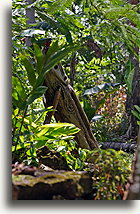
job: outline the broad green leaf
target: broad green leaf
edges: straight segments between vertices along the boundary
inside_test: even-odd
[[[66,17],[62,18],[63,17],[59,18],[58,18],[57,22],[58,21],[60,26],[59,26],[58,30],[62,33],[61,34],[65,35],[66,39],[66,41],[70,44],[72,44],[73,41],[72,40],[71,32],[69,30],[69,25],[66,20]]]
[[[31,63],[27,58],[26,56],[22,55],[21,54],[22,61],[25,68],[27,72],[28,78],[30,85],[34,87],[34,86],[36,82],[36,78],[34,69]]]
[[[47,89],[47,87],[43,86],[39,86],[39,87],[32,91],[32,92],[27,101],[27,103],[28,105],[32,103],[33,103],[34,100],[40,97],[44,94]]]
[[[139,113],[140,113],[140,106],[136,105],[133,106],[136,108]]]
[[[19,94],[20,97],[23,96],[24,92],[25,93],[24,87],[23,89],[23,86],[18,78],[19,77],[12,76],[12,87],[13,93],[18,92],[18,94],[17,96],[17,94],[15,95],[15,99],[18,99],[16,98],[20,99],[19,98],[18,96]]]
[[[139,113],[136,111],[132,110],[133,115],[139,119],[140,121],[140,113]]]
[[[95,109],[91,107],[91,103],[90,105],[89,102],[85,99],[83,99],[83,104],[84,106],[83,107],[86,114],[90,122],[91,120],[95,114]]]
[[[37,137],[40,137],[45,135],[45,137],[49,137],[49,135],[52,136],[51,139],[56,136],[60,136],[65,135],[63,136],[75,134],[78,132],[79,132],[79,128],[75,127],[75,125],[67,123],[53,123],[51,124],[46,124],[40,127],[38,127],[42,129],[37,135]],[[50,134],[48,135],[46,135],[47,131],[49,133],[50,131]],[[71,138],[72,139],[73,139],[72,135]]]
[[[79,28],[84,28],[83,24],[78,20],[72,17],[70,17],[70,21]]]
[[[16,100],[12,95],[12,102],[13,106],[14,106],[20,109],[20,110],[24,110],[26,108],[27,104],[27,102],[23,100],[23,101]]]
[[[44,136],[38,136],[40,137],[37,136],[33,139],[36,141],[45,141],[52,140],[56,140],[56,137],[55,137],[51,135],[44,135],[46,136],[42,135]],[[35,144],[36,144],[36,143],[35,142]]]
[[[49,124],[46,124],[40,127],[41,128],[53,127],[54,128],[67,127],[65,126],[69,127],[72,126],[70,127],[75,127],[75,125],[68,123],[53,123]]]
[[[17,116],[19,113],[19,109],[17,108],[15,109],[13,114],[15,115],[13,116]]]
[[[132,62],[130,61],[132,60],[128,60],[126,64],[126,68],[124,69],[126,69],[124,79],[128,89],[129,94],[132,94],[132,83],[134,72],[134,66]]]
[[[12,92],[12,101],[16,103],[18,100],[19,102],[19,95],[16,89],[13,89]]]
[[[34,48],[36,63],[36,71],[39,75],[42,71],[43,65],[43,55],[41,50],[39,46],[35,43],[33,44]]]
[[[84,160],[85,162],[86,156],[86,151],[82,150],[84,149],[79,149],[78,152],[80,156],[80,160]]]
[[[47,127],[45,128],[43,128],[37,135],[37,137],[41,137],[41,136],[45,135],[49,128]]]
[[[129,93],[132,94],[132,84],[134,73],[134,68],[132,69],[130,69],[128,76],[126,80],[126,82],[128,89]]]
[[[56,41],[52,43],[52,44],[48,50],[45,56],[44,57],[44,64],[49,58],[49,57],[57,52],[58,49],[59,51],[58,40],[56,40]]]
[[[49,27],[50,31],[54,31],[55,29],[58,33],[58,34],[62,33],[61,34],[66,36],[66,38],[67,42],[72,43],[72,37],[70,31],[69,32],[68,27],[63,21],[63,20],[62,16],[60,20],[58,17],[58,20],[55,20],[46,14],[42,12],[42,11],[38,9],[37,12],[42,19],[46,21],[46,24],[47,22],[49,24],[48,29]]]
[[[40,73],[40,74],[36,80],[36,84],[35,84],[34,88],[37,88],[43,85],[44,77],[45,79],[45,73],[43,68],[42,73]],[[47,71],[46,72],[47,74]]]
[[[61,61],[63,58],[64,60],[65,55],[66,57],[68,53],[78,50],[80,48],[77,44],[77,46],[71,45],[73,46],[68,46],[63,49],[59,51],[54,55],[47,60],[49,61],[47,61],[45,66],[44,69],[45,72],[48,71]]]
[[[77,131],[78,133],[80,129],[74,126],[63,126],[65,127],[56,128],[58,129],[54,128],[56,129],[52,131],[51,134],[55,136],[64,135],[72,135],[77,133]]]
[[[49,7],[48,3],[46,3],[41,6],[44,8],[49,8]]]
[[[65,35],[66,39],[66,41],[70,44],[72,44],[73,40],[72,42],[72,37],[71,33],[68,29],[68,25],[65,24],[61,22],[61,33]]]
[[[12,76],[12,101],[13,105],[22,110],[25,109],[26,105],[27,105],[26,101],[27,95],[25,94],[25,90],[23,86],[18,78],[19,77]]]
[[[66,39],[66,41],[71,44],[72,44],[73,40],[72,41],[72,36],[70,31],[68,31],[65,33]]]
[[[25,143],[20,145],[19,143],[16,147],[16,151],[17,150],[28,147],[29,145],[30,147],[30,143]],[[12,146],[12,152],[15,151],[15,146]]]
[[[30,120],[25,118],[24,119],[24,123],[29,124],[34,128],[37,128],[37,125],[33,122],[30,123]],[[19,116],[19,118],[20,118],[20,117]]]

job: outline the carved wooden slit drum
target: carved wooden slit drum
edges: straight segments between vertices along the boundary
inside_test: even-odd
[[[66,122],[74,124],[76,127],[80,128],[80,132],[76,134],[75,139],[77,142],[79,147],[92,150],[90,149],[98,148],[98,145],[94,136],[91,130],[91,128],[87,117],[72,87],[69,85],[66,74],[65,74],[61,65],[61,64],[56,65],[58,66],[54,66],[54,68],[49,71],[46,75],[44,83],[48,88],[44,96],[44,103],[45,107],[51,106],[55,104],[56,111],[54,112],[54,116],[57,122]],[[45,124],[50,122],[52,114],[45,117]]]

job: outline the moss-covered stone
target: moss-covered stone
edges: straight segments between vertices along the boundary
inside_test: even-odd
[[[17,199],[20,200],[48,200],[58,197],[56,196],[60,196],[60,198],[73,200],[78,198],[83,199],[88,195],[92,195],[92,177],[86,172],[61,171],[54,171],[50,172],[45,172],[45,174],[38,177],[36,177],[29,175],[13,175],[12,179],[13,181],[13,186],[17,189],[18,187],[18,192]]]

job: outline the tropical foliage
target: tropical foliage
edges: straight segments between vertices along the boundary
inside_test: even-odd
[[[40,148],[47,145],[50,149],[58,151],[66,160],[72,170],[86,170],[86,162],[91,152],[77,148],[74,136],[80,130],[72,124],[64,123],[57,123],[53,117],[50,124],[43,125],[45,117],[50,111],[54,111],[52,107],[44,108],[42,97],[47,89],[43,84],[45,74],[53,67],[61,61],[67,75],[77,94],[91,124],[94,133],[98,141],[105,141],[114,139],[126,132],[128,120],[125,110],[126,94],[132,95],[132,83],[134,75],[134,66],[129,57],[133,55],[138,58],[134,50],[136,46],[139,46],[139,20],[138,5],[132,5],[124,0],[91,0],[55,0],[51,1],[41,0],[32,1],[32,4],[27,4],[28,1],[12,0],[12,67],[12,146],[13,162],[17,161],[37,165],[38,161],[36,152]],[[130,168],[132,157],[122,152],[119,153],[113,150],[96,150],[92,152],[93,157],[98,152],[99,156],[95,160],[95,186],[98,190],[96,200],[104,199],[113,200],[119,199],[130,172]],[[27,20],[26,11],[32,8],[35,10],[35,23],[26,25]],[[50,37],[52,41],[45,56],[43,52],[46,42]],[[136,110],[132,109],[133,114],[140,120],[140,110],[138,106],[134,106]],[[29,39],[32,45],[26,45]],[[73,151],[77,151],[75,156]],[[100,177],[97,176],[100,172]]]

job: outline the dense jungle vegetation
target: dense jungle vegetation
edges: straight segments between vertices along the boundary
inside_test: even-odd
[[[122,199],[125,190],[125,186],[131,173],[131,168],[140,122],[139,85],[139,31],[140,27],[139,14],[139,1],[114,0],[53,0],[49,1],[45,0],[13,0],[12,3],[12,164],[24,164],[28,166],[32,166],[39,167],[41,157],[37,156],[45,146],[51,152],[58,152],[65,160],[70,171],[91,171],[90,164],[94,167],[93,180],[93,188],[97,190],[93,200],[115,200]],[[43,83],[47,73],[61,62],[61,64],[70,84],[73,88],[88,119],[93,133],[100,148],[90,149],[82,148],[78,145],[75,136],[81,130],[73,124],[66,121],[57,121],[54,115],[57,110],[53,108],[53,104],[49,106],[44,106],[43,97],[49,87]],[[51,113],[51,118],[50,123],[44,123],[45,119]],[[103,148],[106,142],[110,142],[110,147]],[[125,144],[128,150],[121,148]],[[133,147],[133,151],[131,151],[130,147]],[[119,144],[119,148],[115,146]]]

